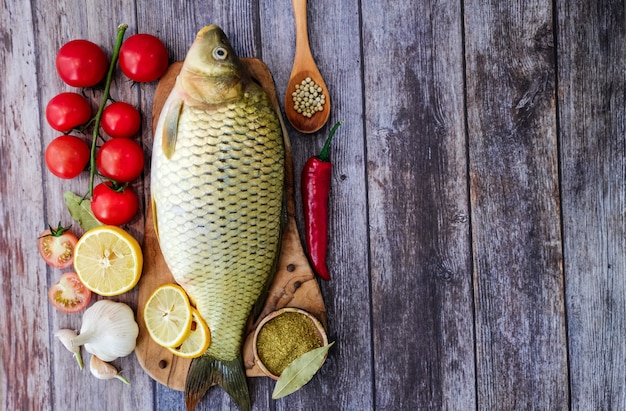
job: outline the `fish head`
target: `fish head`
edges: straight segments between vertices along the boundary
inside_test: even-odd
[[[177,81],[177,86],[182,89],[185,103],[210,105],[226,103],[237,100],[243,96],[246,83],[251,79],[231,45],[227,37],[220,27],[214,24],[204,27],[199,31],[187,54]]]

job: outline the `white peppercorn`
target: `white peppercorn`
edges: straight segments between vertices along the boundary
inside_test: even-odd
[[[300,114],[308,118],[312,117],[315,113],[323,110],[326,98],[321,87],[317,84],[309,77],[306,77],[301,83],[296,85],[295,90],[292,94],[294,105],[294,110]]]

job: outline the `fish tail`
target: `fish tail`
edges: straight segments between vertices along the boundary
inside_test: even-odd
[[[229,361],[219,360],[207,355],[193,359],[186,379],[185,396],[186,407],[188,411],[193,411],[208,389],[213,385],[218,384],[228,393],[238,406],[241,411],[249,411],[251,408],[251,403],[247,383],[246,375],[241,354],[236,359]]]

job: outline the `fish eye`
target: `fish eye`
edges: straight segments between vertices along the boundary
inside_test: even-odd
[[[213,51],[212,53],[213,57],[217,60],[224,60],[227,58],[228,54],[227,50],[223,47],[216,47]]]

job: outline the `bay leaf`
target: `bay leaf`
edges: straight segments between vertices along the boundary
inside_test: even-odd
[[[278,399],[293,393],[301,388],[311,380],[324,363],[327,352],[334,343],[334,342],[306,353],[297,358],[285,368],[278,380],[272,394],[272,399]]]
[[[72,218],[86,231],[99,226],[103,225],[93,214],[91,210],[90,201],[69,191],[65,191],[63,196],[68,210]]]

